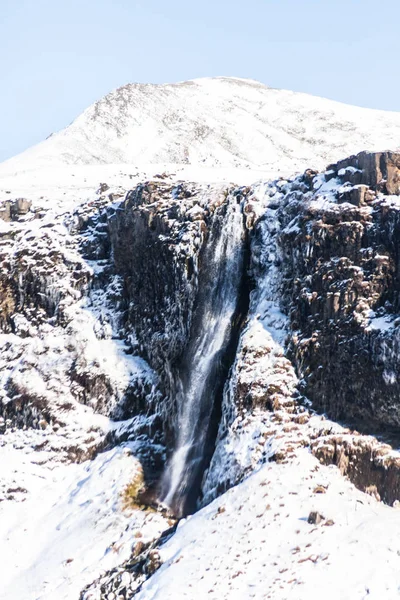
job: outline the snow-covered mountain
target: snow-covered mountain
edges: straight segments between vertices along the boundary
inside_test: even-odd
[[[400,422],[400,263],[400,154],[390,152],[350,154],[364,148],[396,148],[400,139],[400,114],[360,109],[297,93],[270,89],[255,81],[215,78],[168,85],[127,85],[87,109],[70,127],[0,166],[0,563],[2,567],[0,600],[131,600],[307,599],[320,596],[353,600],[398,598],[400,541],[400,457],[396,440]],[[367,434],[380,429],[392,435],[392,445],[337,423],[335,419],[360,425]],[[339,158],[328,170],[314,171]]]
[[[344,156],[363,150],[397,149],[400,143],[400,114],[355,107],[301,93],[270,88],[256,81],[223,77],[215,77],[170,84],[128,84],[110,93],[83,112],[71,125],[18,156],[7,161],[0,168],[0,172],[29,169],[40,166],[125,163],[130,164],[154,164],[167,163],[201,165],[213,167],[242,167],[270,171],[291,172],[303,170],[310,165],[319,169]]]

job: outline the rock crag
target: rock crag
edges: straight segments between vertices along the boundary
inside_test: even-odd
[[[393,506],[400,500],[400,457],[395,448],[400,419],[400,155],[393,152],[362,153],[329,166],[324,173],[308,170],[294,178],[260,182],[248,187],[161,180],[147,181],[130,190],[113,190],[103,182],[92,199],[60,214],[19,198],[2,204],[0,236],[0,395],[0,429],[3,442],[40,456],[43,464],[85,462],[116,446],[126,447],[143,468],[149,512],[156,511],[163,480],[177,450],[194,457],[197,470],[189,502],[181,501],[179,516],[194,512],[246,478],[266,461],[288,464],[307,448],[323,465],[334,465],[361,490]],[[146,538],[146,546],[133,548],[131,557],[87,587],[81,598],[108,598],[110,594],[134,593],[162,563],[158,560],[159,530]],[[195,423],[187,435],[182,433],[187,393],[204,383],[192,376],[197,373],[208,383],[197,399],[199,435]],[[227,319],[217,346],[201,334],[218,319]],[[3,489],[19,489],[14,480]]]

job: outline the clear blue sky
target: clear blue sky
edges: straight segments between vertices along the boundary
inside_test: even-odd
[[[400,2],[396,0],[204,0],[197,2],[185,0],[0,0],[0,160],[12,156],[67,125],[87,106],[114,88],[129,82],[172,82],[199,77],[223,75],[253,78],[273,87],[292,89],[363,106],[400,111],[399,40]]]

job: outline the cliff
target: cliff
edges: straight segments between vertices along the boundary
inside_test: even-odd
[[[399,501],[399,456],[395,450],[399,418],[398,350],[400,317],[398,252],[400,156],[392,152],[359,154],[329,166],[325,172],[305,171],[302,175],[244,186],[185,182],[167,173],[124,190],[102,183],[89,200],[62,207],[44,207],[38,202],[11,198],[3,207],[0,234],[1,422],[2,448],[10,460],[2,490],[5,515],[21,516],[23,503],[35,510],[45,490],[54,506],[83,505],[91,516],[90,503],[102,493],[98,525],[91,523],[87,533],[102,530],[97,546],[103,558],[85,553],[82,570],[74,560],[68,580],[77,593],[93,580],[80,596],[86,600],[139,593],[148,578],[170,560],[163,549],[176,520],[197,511],[218,520],[227,498],[246,498],[259,494],[260,472],[273,479],[277,490],[292,469],[303,468],[318,489],[317,470],[333,491],[344,474],[360,491],[345,483],[351,497],[392,505]],[[46,526],[54,543],[55,579],[49,583],[48,594],[57,593],[57,572],[75,546],[61,517]],[[138,473],[142,484],[130,516],[122,516],[121,496]],[[48,478],[54,467],[58,474],[48,488],[38,486],[36,477]],[[13,565],[4,589],[11,591],[18,568]],[[69,481],[65,504],[60,499],[60,484]],[[27,573],[36,555],[26,558]],[[179,526],[189,532],[191,519]],[[107,497],[107,477],[114,477]],[[137,532],[144,540],[131,543]],[[305,480],[296,482],[297,495]],[[99,577],[99,564],[107,573]]]

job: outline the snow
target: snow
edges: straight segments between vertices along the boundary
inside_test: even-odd
[[[345,168],[343,168],[338,171],[338,175],[341,177],[346,175],[347,173],[354,174],[358,172],[360,173],[362,172],[358,169],[352,166],[348,166]]]
[[[365,149],[374,150],[398,147],[400,120],[398,113],[364,109],[300,93],[270,88],[258,82],[234,78],[217,77],[170,84],[129,84],[115,90],[85,110],[70,126],[16,157],[5,162],[0,168],[2,174],[19,172],[48,166],[102,164],[188,164],[207,167],[256,169],[278,173],[288,171],[292,173],[310,167],[320,169],[330,162]]]
[[[17,487],[30,490],[22,502],[4,501],[1,507],[0,534],[0,559],[2,566],[1,600],[17,599],[24,600],[68,600],[77,599],[82,588],[96,577],[102,569],[110,569],[129,557],[135,533],[140,530],[143,539],[156,537],[165,527],[164,519],[159,514],[145,514],[140,511],[124,512],[121,505],[121,495],[125,487],[138,471],[140,463],[132,456],[129,443],[99,455],[96,459],[78,465],[40,466],[40,453],[31,451],[35,456],[35,460],[19,451],[12,443],[1,447],[2,479],[17,473]]]
[[[25,231],[27,236],[30,230],[35,231],[47,224],[53,223],[56,215],[68,214],[83,203],[91,202],[97,198],[95,192],[102,181],[110,185],[104,195],[113,195],[118,200],[122,199],[126,191],[147,180],[164,181],[156,175],[167,173],[166,182],[194,181],[198,183],[229,183],[248,185],[262,177],[271,178],[275,177],[275,171],[263,171],[228,167],[222,168],[208,168],[201,165],[176,165],[166,163],[162,164],[143,164],[139,169],[134,164],[84,165],[76,165],[31,167],[27,165],[21,172],[4,172],[0,164],[0,195],[9,198],[26,197],[33,201],[33,208],[42,208],[46,211],[43,219],[29,222]],[[0,219],[0,226],[6,231],[10,228],[17,228],[15,223],[3,223]],[[18,223],[18,229],[22,228]]]
[[[159,551],[164,565],[144,586],[137,596],[138,600],[167,600],[205,598],[212,600],[241,599],[307,600],[314,598],[349,600],[379,599],[393,600],[400,595],[400,576],[398,565],[400,550],[400,511],[378,503],[375,499],[359,492],[332,467],[323,467],[303,448],[289,464],[268,463],[246,480],[179,525],[177,532]],[[307,520],[311,511],[317,511],[326,518],[318,525],[309,524]]]
[[[376,317],[371,318],[369,325],[366,328],[367,331],[373,330],[386,331],[394,327],[394,322],[390,318],[390,316],[386,316]]]

